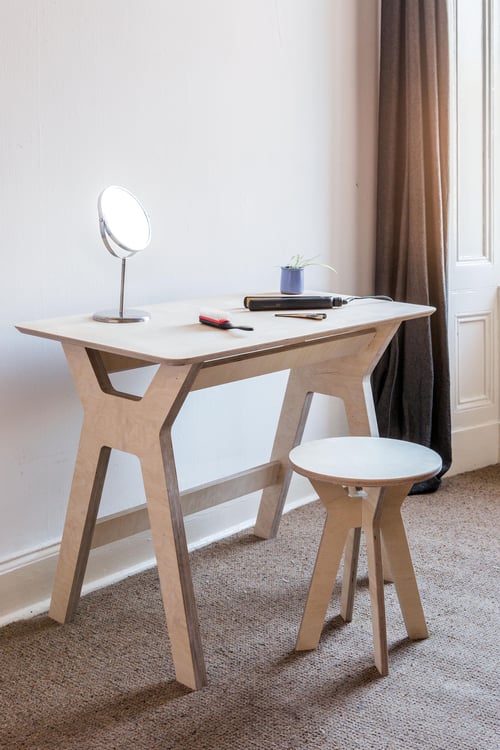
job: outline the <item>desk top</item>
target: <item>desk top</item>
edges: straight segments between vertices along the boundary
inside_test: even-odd
[[[297,318],[275,317],[275,311],[250,312],[243,307],[243,294],[235,296],[199,299],[141,306],[151,314],[151,319],[145,323],[112,324],[94,321],[91,314],[75,315],[22,323],[15,326],[20,332],[156,363],[182,364],[207,361],[307,342],[364,329],[380,324],[428,316],[434,312],[434,307],[370,299],[353,300],[342,307],[325,310],[327,317],[320,321]],[[223,310],[234,325],[249,325],[254,327],[254,331],[224,330],[203,325],[198,322],[199,312],[205,308]]]

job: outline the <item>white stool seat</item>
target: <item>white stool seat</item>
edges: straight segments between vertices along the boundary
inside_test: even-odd
[[[296,650],[310,650],[317,646],[344,550],[345,556],[340,614],[347,623],[352,619],[360,535],[364,531],[366,542],[375,662],[380,674],[388,675],[388,658],[384,596],[384,567],[388,578],[394,581],[408,636],[414,640],[427,638],[428,634],[401,514],[401,506],[414,482],[434,477],[440,471],[442,464],[440,456],[431,449],[410,442],[383,438],[350,436],[317,440],[296,447],[290,453],[290,461],[295,471],[308,478],[328,511],[296,645]],[[359,491],[353,493],[348,490],[353,487]]]
[[[348,436],[322,439],[310,442],[296,447],[289,454],[290,462],[296,471],[312,478],[348,485],[373,486],[400,484],[409,480],[413,483],[436,475],[442,464],[440,455],[428,448],[411,442],[385,438]]]

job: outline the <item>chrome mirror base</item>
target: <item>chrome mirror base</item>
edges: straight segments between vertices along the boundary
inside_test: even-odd
[[[151,317],[149,313],[143,310],[127,309],[122,311],[118,310],[108,310],[97,312],[93,314],[93,319],[100,322],[111,323],[128,323],[147,322]]]

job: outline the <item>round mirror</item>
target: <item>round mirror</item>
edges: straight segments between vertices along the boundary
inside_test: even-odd
[[[124,310],[124,295],[126,260],[149,245],[151,238],[151,230],[149,217],[141,204],[135,196],[125,188],[117,186],[109,186],[101,192],[98,198],[98,213],[100,233],[105,246],[110,253],[121,260],[121,279],[119,308],[115,310],[106,310],[94,314],[93,318],[99,322],[114,323],[124,323],[145,322],[150,318],[149,313],[141,310]]]
[[[123,187],[111,186],[101,192],[98,199],[98,210],[101,235],[108,250],[115,256],[121,258],[128,257],[144,249],[149,245],[151,238],[150,220],[142,205],[132,193]],[[116,247],[111,244],[110,239]]]

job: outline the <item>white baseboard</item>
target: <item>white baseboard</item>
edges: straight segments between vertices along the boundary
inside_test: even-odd
[[[48,611],[59,549],[58,544],[0,563],[0,626],[23,619],[27,619]],[[156,562],[151,539],[151,534],[149,530],[91,550],[82,591],[82,595],[106,586],[154,566]],[[253,526],[258,506],[258,494],[249,496],[207,509],[184,518],[189,551],[194,550]],[[285,512],[316,499],[315,495],[307,494],[286,503]]]
[[[452,435],[452,450],[453,460],[451,468],[448,474],[449,476],[475,470],[490,465],[498,463],[500,459],[499,447],[500,443],[500,423],[494,422],[454,431]]]

